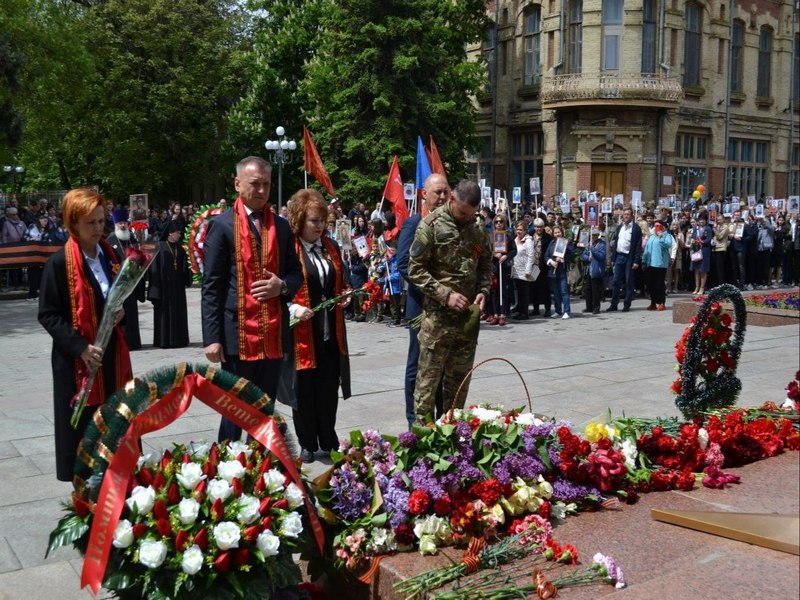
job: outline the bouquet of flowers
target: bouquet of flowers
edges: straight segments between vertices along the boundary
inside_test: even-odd
[[[269,598],[276,590],[296,587],[301,579],[301,571],[291,556],[304,547],[309,538],[304,520],[303,492],[283,469],[280,461],[256,441],[248,444],[226,441],[221,444],[193,443],[188,446],[178,445],[160,455],[148,455],[140,457],[131,489],[127,493],[125,511],[113,530],[113,545],[102,586],[122,597],[171,598],[181,599],[214,596],[214,586],[225,585],[237,598]],[[51,534],[48,552],[70,542],[85,554],[96,507],[88,495],[76,492],[65,516]]]
[[[332,298],[326,299],[315,306],[311,309],[315,313],[323,309],[329,308],[351,297],[358,302],[362,302],[362,309],[365,313],[374,305],[382,300],[383,293],[381,288],[374,280],[368,280],[364,285],[358,288],[346,290],[341,294]],[[294,327],[300,322],[300,318],[292,318],[290,321],[290,327]]]
[[[135,238],[140,245],[144,243],[146,239],[148,231],[148,226],[146,222],[142,221],[135,221],[130,224],[130,228]]]
[[[94,344],[104,349],[106,348],[116,324],[116,315],[122,309],[124,301],[135,289],[155,257],[157,251],[152,254],[147,254],[138,249],[128,246],[125,259],[115,277],[107,296],[101,320],[97,332]],[[85,407],[94,384],[97,367],[90,367],[86,378],[73,400],[73,411],[70,422],[73,428],[77,428],[81,416]]]

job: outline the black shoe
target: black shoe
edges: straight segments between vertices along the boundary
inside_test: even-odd
[[[540,311],[539,310],[535,310],[530,313],[530,316],[538,316],[540,315]]]
[[[613,305],[612,305],[605,309],[605,312],[613,312],[618,310],[618,307]]]
[[[629,312],[630,310],[630,306],[625,306],[622,308],[622,312]]]
[[[595,315],[600,313],[600,310],[598,309],[594,309],[593,311],[592,309],[592,314],[596,314]]]
[[[546,318],[550,318],[551,316],[551,312],[552,311],[548,310],[544,312],[543,317]]]
[[[588,313],[592,312],[592,309],[590,308],[585,308],[580,312],[584,313]]]
[[[305,464],[314,463],[315,459],[314,453],[311,451],[306,449],[302,449],[300,455],[301,460]]]
[[[512,315],[512,319],[517,321],[521,321],[528,320],[530,316],[526,315]]]

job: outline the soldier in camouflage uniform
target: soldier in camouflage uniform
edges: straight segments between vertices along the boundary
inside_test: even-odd
[[[431,420],[438,383],[443,382],[445,409],[449,408],[461,383],[473,365],[478,334],[479,316],[489,292],[491,283],[491,258],[490,241],[484,229],[476,223],[475,214],[480,204],[481,192],[477,184],[471,181],[463,181],[456,187],[450,201],[426,216],[418,227],[409,255],[408,278],[424,293],[424,312],[419,334],[420,354],[414,397],[414,407],[417,423],[423,425]],[[460,408],[464,406],[469,384],[467,380],[462,388],[454,405]]]

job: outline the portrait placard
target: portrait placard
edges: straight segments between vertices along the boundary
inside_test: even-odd
[[[404,198],[407,200],[413,200],[416,196],[416,188],[414,183],[405,183],[403,187],[404,191]]]
[[[601,214],[612,214],[613,210],[612,203],[612,198],[607,197],[602,199],[601,208]]]
[[[620,211],[620,212],[624,210],[624,194],[615,194],[614,199],[614,205],[613,207],[614,211]]]
[[[787,200],[787,205],[786,203],[788,213],[796,214],[800,213],[800,196],[789,196]]]
[[[129,221],[147,221],[149,216],[148,194],[144,193],[145,194],[133,194],[129,196]]]
[[[537,195],[541,194],[540,181],[540,177],[533,177],[529,179],[530,195]]]
[[[350,219],[344,218],[336,220],[336,233],[335,238],[342,250],[349,251],[352,249],[351,231],[352,225]]]
[[[589,240],[589,230],[580,230],[577,246],[583,248],[587,247]]]
[[[567,239],[562,237],[555,240],[555,244],[553,253],[553,257],[560,258],[564,258],[566,253],[568,243]]]
[[[599,222],[599,216],[598,203],[595,201],[589,201],[584,204],[584,221],[587,226],[592,227],[596,227]]]
[[[521,187],[514,187],[512,191],[512,202],[515,204],[520,204],[521,202]]]
[[[497,231],[493,233],[493,253],[500,253],[504,254],[508,252],[507,245],[507,236],[505,231]]]
[[[369,250],[367,240],[365,236],[358,236],[351,239],[355,249],[358,255],[362,258],[366,258],[369,254]]]

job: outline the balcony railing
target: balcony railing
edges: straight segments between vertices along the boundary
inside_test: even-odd
[[[644,105],[677,105],[683,98],[683,88],[676,77],[653,74],[601,72],[603,73],[584,73],[547,76],[542,77],[541,98],[543,105],[574,105],[586,102],[591,103],[604,100],[620,100],[635,104],[639,101]]]

